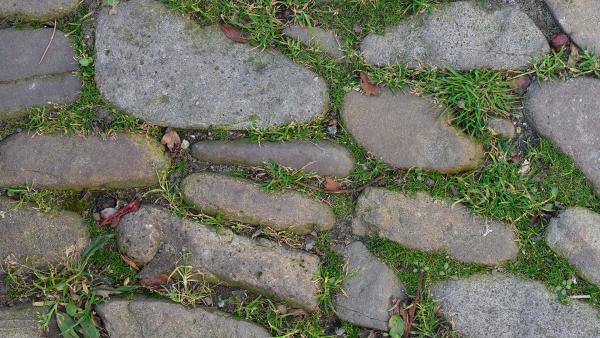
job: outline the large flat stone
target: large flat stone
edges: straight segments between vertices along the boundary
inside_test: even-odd
[[[548,6],[551,10],[554,16],[564,30],[578,46],[593,51],[600,56],[600,2],[596,0],[545,0]]]
[[[383,161],[397,168],[407,169],[416,166],[424,169],[447,173],[459,172],[476,168],[482,160],[484,154],[482,146],[461,133],[449,125],[447,115],[440,116],[443,110],[435,106],[432,100],[400,92],[395,95],[388,90],[382,90],[380,96],[366,96],[354,91],[346,94],[342,116],[345,126],[358,143]]]
[[[572,208],[564,211],[558,217],[551,220],[547,230],[546,239],[547,244],[555,251],[559,254],[565,256],[578,270],[582,276],[594,283],[600,285],[600,215],[584,208]]]
[[[139,277],[153,277],[163,273],[170,274],[181,258],[181,254],[184,249],[189,253],[189,264],[208,278],[278,298],[295,306],[299,306],[312,311],[318,307],[317,294],[319,287],[314,281],[319,271],[319,261],[318,256],[287,248],[266,239],[256,240],[234,234],[228,229],[214,229],[205,225],[171,215],[167,210],[144,205],[138,212],[126,215],[121,221],[120,227],[135,227],[135,222],[153,225],[159,224],[162,232],[162,245],[154,257],[140,272]]]
[[[426,251],[441,250],[446,250],[451,257],[464,262],[486,264],[498,264],[506,260],[516,258],[518,251],[515,233],[508,225],[492,220],[473,216],[464,206],[447,201],[435,199],[423,192],[410,196],[380,188],[368,188],[358,199],[355,215],[352,224],[352,231],[359,236],[374,235],[394,241],[409,248]]]
[[[353,167],[353,160],[348,150],[334,143],[325,141],[315,142],[300,141],[284,142],[263,142],[259,143],[243,142],[202,141],[194,144],[191,148],[192,155],[201,160],[221,164],[256,166],[260,166],[267,162],[274,162],[286,167],[307,172],[315,172],[320,175],[343,177],[348,175]]]
[[[386,265],[373,256],[361,242],[353,242],[343,250],[343,254],[347,260],[347,270],[350,275],[343,282],[344,294],[339,294],[335,297],[334,304],[337,316],[356,325],[380,330],[387,331],[390,314],[388,310],[392,307],[394,299],[402,300],[406,298],[405,289],[396,276]]]
[[[91,189],[137,187],[149,186],[157,183],[157,172],[167,169],[171,162],[158,142],[141,135],[115,134],[105,139],[95,136],[84,137],[53,134],[37,135],[18,133],[0,141],[0,186],[15,186],[28,184],[57,189]]]
[[[527,68],[533,56],[538,56],[550,51],[546,38],[527,15],[515,7],[508,6],[495,10],[486,9],[475,1],[460,1],[440,6],[432,11],[410,18],[391,28],[383,36],[372,34],[365,37],[360,47],[363,55],[369,63],[380,65],[399,63],[405,64],[412,69],[423,65],[445,67],[460,70],[483,68],[506,69]]]
[[[0,30],[0,58],[0,119],[14,116],[28,108],[46,105],[50,103],[68,103],[73,101],[78,97],[81,85],[80,80],[72,74],[78,69],[74,52],[68,40],[63,32],[57,31],[44,58],[40,64],[40,60],[53,33],[52,28],[19,30],[15,29],[4,29]]]
[[[95,309],[101,317],[110,337],[118,337],[139,338],[154,337],[227,338],[247,337],[249,338],[270,337],[268,331],[256,324],[235,318],[228,314],[222,312],[200,308],[188,308],[182,305],[163,300],[136,297],[131,300],[117,299],[98,305]]]
[[[582,77],[566,81],[558,81],[542,82],[539,86],[536,82],[529,89],[529,95],[525,102],[526,112],[534,127],[540,134],[547,137],[562,151],[572,157],[575,163],[579,168],[590,180],[595,187],[598,194],[600,194],[600,121],[600,79]]]
[[[264,191],[256,184],[251,181],[213,173],[197,173],[186,177],[182,183],[182,190],[185,200],[196,207],[205,214],[214,215],[219,214],[229,218],[248,223],[272,227],[276,229],[287,230],[298,233],[308,233],[314,230],[323,231],[331,229],[336,220],[332,209],[325,203],[308,197],[299,192],[288,190],[277,192]]]
[[[100,92],[109,100],[123,109],[144,120],[158,125],[185,128],[205,128],[212,126],[231,128],[265,127],[285,124],[293,121],[306,122],[313,119],[326,110],[329,99],[325,82],[313,72],[289,59],[281,53],[231,41],[216,26],[200,27],[192,20],[172,12],[156,0],[133,0],[119,4],[118,15],[108,15],[108,9],[102,11],[98,18],[96,38],[96,79]]]
[[[18,306],[4,308],[0,307],[0,337],[7,338],[31,338],[54,337],[59,337],[55,327],[51,326],[50,332],[44,332],[41,328],[39,322],[39,316],[47,313],[48,309],[44,307],[35,307],[28,305],[16,305]]]
[[[26,204],[19,207],[17,203],[6,198],[0,197],[0,249],[0,263],[8,257],[18,263],[36,266],[61,263],[65,261],[68,255],[77,255],[86,247],[89,237],[87,227],[81,217],[73,212],[61,211],[55,211],[47,213],[40,212],[30,205]]]
[[[447,282],[432,288],[433,297],[441,308],[441,314],[452,323],[456,331],[464,337],[493,338],[533,337],[563,338],[600,337],[600,323],[597,312],[593,307],[587,304],[572,300],[567,304],[561,304],[555,294],[550,293],[542,283],[535,281],[527,281],[520,278],[502,274],[480,275],[460,280]]]
[[[345,57],[339,39],[333,31],[327,31],[319,27],[304,27],[297,25],[291,25],[283,30],[284,34],[301,42],[307,45],[316,47],[319,50],[329,55],[337,62],[343,62]]]
[[[63,17],[76,9],[80,1],[76,0],[46,0],[42,1],[38,0],[0,0],[0,18],[6,17],[13,19],[36,20],[40,21]]]

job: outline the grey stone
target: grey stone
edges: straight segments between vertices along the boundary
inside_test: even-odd
[[[42,1],[38,0],[0,0],[0,18],[4,17],[13,19],[36,20],[41,21],[63,17],[76,9],[80,1],[78,0],[46,0]]]
[[[515,128],[511,120],[500,118],[490,118],[487,122],[488,127],[492,130],[493,133],[502,136],[506,138],[511,139],[515,136],[516,132],[515,133]]]
[[[571,39],[580,47],[593,51],[597,54],[600,54],[600,2],[596,0],[545,0],[557,20],[565,32],[570,35]]]
[[[203,274],[209,280],[216,280],[230,285],[237,286],[281,299],[295,306],[299,306],[312,311],[318,307],[317,294],[319,288],[314,280],[319,271],[320,262],[317,256],[300,251],[286,248],[274,242],[265,239],[255,240],[234,234],[228,229],[214,229],[205,225],[171,215],[166,209],[144,205],[137,213],[126,215],[121,221],[128,228],[130,222],[141,222],[145,224],[161,225],[163,242],[157,254],[139,273],[139,277],[154,277],[163,273],[170,274],[181,259],[183,249],[189,253],[189,264],[198,272]]]
[[[96,136],[85,137],[54,134],[35,135],[26,133],[18,133],[0,141],[0,186],[13,186],[29,184],[56,189],[92,189],[138,187],[149,186],[158,183],[157,173],[168,168],[171,162],[158,142],[141,135],[115,134],[111,135],[105,140]]]
[[[260,166],[267,162],[275,162],[286,167],[307,172],[315,172],[320,175],[343,177],[348,175],[353,167],[353,160],[347,149],[334,143],[325,141],[315,142],[299,141],[283,142],[263,142],[259,143],[239,142],[203,141],[194,144],[191,149],[192,155],[201,160],[221,164],[256,166]]]
[[[11,117],[20,116],[26,108],[48,105],[49,102],[61,104],[72,102],[78,97],[80,91],[81,83],[72,73],[78,68],[73,49],[62,31],[57,31],[44,58],[40,64],[41,58],[51,38],[53,29],[29,29],[25,30],[9,29],[0,29],[0,45],[7,48],[0,48],[0,119]]]
[[[205,214],[214,215],[220,214],[228,218],[248,223],[271,227],[280,230],[287,230],[298,233],[309,233],[314,230],[319,231],[330,230],[335,222],[335,216],[332,209],[325,203],[308,197],[299,192],[288,190],[277,192],[264,191],[256,184],[251,181],[213,173],[197,173],[186,177],[181,185],[185,200],[196,207]]]
[[[297,25],[291,25],[283,30],[283,34],[298,40],[303,43],[310,46],[314,46],[321,51],[326,53],[333,57],[336,62],[343,62],[345,57],[339,40],[333,31],[327,31],[319,27],[304,27]]]
[[[246,44],[237,43],[227,39],[217,26],[200,27],[192,20],[170,11],[160,2],[153,0],[133,0],[120,3],[117,15],[109,15],[107,9],[102,10],[98,19],[96,42],[96,79],[100,92],[109,100],[121,108],[146,121],[163,126],[186,128],[206,128],[212,126],[233,129],[281,125],[294,121],[306,123],[326,111],[329,99],[325,82],[313,72],[274,50],[265,50]]]
[[[491,9],[500,9],[506,6],[514,6],[529,16],[535,24],[544,34],[549,39],[554,34],[563,33],[559,25],[554,18],[544,0],[487,0],[480,3]]]
[[[160,227],[160,223],[152,222],[145,222],[144,214],[132,213],[127,222],[120,222],[117,228],[117,242],[119,249],[135,262],[141,266],[151,261],[159,249],[162,241],[162,231]]]
[[[598,194],[600,194],[600,121],[600,99],[600,80],[582,77],[566,81],[555,81],[543,82],[539,85],[534,83],[529,89],[529,94],[525,102],[526,112],[534,127],[539,133],[548,138],[562,151],[572,157],[575,163],[579,168],[590,180],[595,187]]]
[[[395,95],[388,90],[382,90],[380,96],[366,96],[356,92],[346,93],[342,115],[345,126],[355,139],[370,152],[383,161],[395,167],[405,169],[415,167],[446,173],[453,173],[476,168],[481,162],[484,156],[483,147],[476,142],[463,135],[457,130],[449,125],[447,115],[442,115],[442,109],[434,106],[432,100],[400,92]]]
[[[350,276],[343,283],[344,294],[337,294],[334,301],[337,316],[356,325],[380,330],[387,331],[390,314],[388,310],[392,307],[394,299],[402,300],[406,298],[404,286],[399,281],[393,271],[371,254],[361,242],[353,242],[344,249],[343,253],[347,260],[347,269]]]
[[[551,220],[546,235],[546,244],[559,254],[565,256],[578,270],[583,277],[600,286],[600,215],[584,208],[573,208],[563,211],[558,217]]]
[[[432,288],[433,297],[441,308],[441,314],[452,323],[456,331],[464,337],[497,338],[535,338],[539,337],[557,338],[600,337],[600,323],[597,317],[597,312],[592,306],[573,300],[566,304],[561,304],[555,295],[549,292],[542,283],[535,281],[527,281],[518,277],[502,274],[480,275],[460,280],[447,282]]]
[[[17,263],[38,266],[50,264],[58,264],[64,262],[68,256],[77,256],[87,245],[89,238],[86,225],[79,215],[72,212],[60,211],[45,213],[36,210],[34,206],[26,204],[21,206],[7,198],[0,197],[0,240],[0,263],[6,259]]]
[[[489,11],[475,1],[459,1],[443,5],[432,11],[406,20],[388,30],[384,36],[369,34],[361,44],[360,48],[367,62],[378,65],[392,64],[397,62],[405,64],[412,69],[423,65],[445,67],[460,70],[483,68],[505,69],[524,68],[528,67],[532,57],[539,56],[550,51],[546,38],[529,17],[518,9],[511,6]]]
[[[39,323],[39,315],[47,313],[48,309],[44,307],[35,307],[28,305],[16,305],[18,306],[4,308],[0,307],[0,336],[4,338],[31,338],[54,337],[58,337],[58,335],[55,331],[56,328],[52,327],[49,333],[42,330]]]
[[[117,299],[97,305],[96,310],[101,317],[110,337],[146,338],[155,337],[173,338],[177,337],[216,338],[229,338],[246,337],[251,338],[270,337],[268,331],[256,324],[235,318],[228,314],[218,311],[201,308],[188,308],[182,305],[163,300],[136,297],[131,300]]]
[[[464,262],[492,265],[517,257],[518,250],[515,233],[508,225],[492,220],[473,216],[464,206],[447,201],[435,199],[423,192],[410,196],[380,188],[367,188],[358,199],[355,215],[352,224],[352,231],[359,236],[374,235],[394,241],[409,248],[426,251],[441,250],[446,250],[451,257]]]

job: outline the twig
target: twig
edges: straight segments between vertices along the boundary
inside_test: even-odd
[[[385,177],[381,176],[357,188],[352,189],[348,189],[333,191],[328,191],[319,187],[314,186],[307,184],[299,182],[295,183],[303,187],[318,191],[323,193],[334,194],[343,194],[359,192],[376,183],[380,181]]]
[[[55,19],[54,21],[54,25],[52,35],[50,41],[49,41],[47,46],[38,64],[41,64],[44,58],[47,53],[54,38],[56,30],[57,23]]]

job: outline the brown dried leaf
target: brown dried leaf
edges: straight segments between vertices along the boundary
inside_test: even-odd
[[[302,318],[308,316],[308,313],[303,309],[295,309],[291,311],[290,310],[289,314],[294,317],[297,318]]]
[[[153,289],[158,289],[169,280],[169,276],[165,274],[161,274],[158,276],[142,278],[140,281],[140,284],[145,287]]]
[[[221,30],[227,38],[233,41],[240,43],[247,43],[248,39],[244,36],[242,31],[238,28],[225,23],[220,25]]]
[[[123,255],[121,255],[121,257],[126,264],[136,271],[139,271],[139,267],[137,265],[132,259],[127,256]]]
[[[325,177],[323,184],[324,190],[327,191],[331,192],[338,191],[342,190],[342,185],[330,177]]]
[[[513,80],[510,84],[511,89],[517,94],[522,97],[527,91],[527,90],[531,83],[531,79],[529,76],[525,75],[517,78]]]
[[[369,77],[366,73],[361,71],[360,74],[360,85],[361,89],[365,92],[366,95],[375,96],[379,96],[379,87],[375,84],[371,83]]]
[[[166,145],[168,149],[172,151],[175,147],[177,145],[181,144],[181,140],[178,134],[175,130],[171,128],[167,128],[167,129],[161,140],[161,144]]]
[[[570,44],[570,39],[568,35],[564,34],[555,34],[551,36],[551,43],[554,50],[558,52],[563,48],[568,48]]]
[[[567,66],[570,68],[577,64],[577,63],[580,59],[579,50],[575,45],[571,46],[571,51],[567,62]]]

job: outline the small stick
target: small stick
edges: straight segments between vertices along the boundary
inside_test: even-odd
[[[357,188],[334,191],[327,191],[321,188],[299,182],[295,183],[297,184],[303,187],[304,187],[321,192],[331,194],[343,194],[359,192],[376,183],[384,178],[385,177],[381,176]]]
[[[55,35],[57,23],[55,19],[54,21],[54,25],[52,35],[50,40],[40,60],[38,64],[41,64],[45,56],[48,51],[53,40]]]

